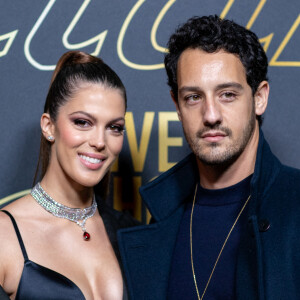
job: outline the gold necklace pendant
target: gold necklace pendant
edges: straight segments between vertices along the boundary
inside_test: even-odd
[[[205,294],[210,282],[221,255],[230,236],[234,228],[240,217],[251,197],[251,195],[250,194],[245,203],[240,211],[231,228],[227,235],[215,262],[212,270],[201,297],[200,296],[197,283],[194,267],[193,258],[192,237],[192,226],[193,214],[198,185],[197,183],[195,190],[193,201],[191,214],[190,219],[190,246],[191,258],[191,262],[193,277],[194,282],[198,299],[199,300],[203,300]]]

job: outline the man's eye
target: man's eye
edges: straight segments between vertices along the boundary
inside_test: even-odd
[[[82,119],[76,119],[75,121],[74,119],[74,124],[77,126],[85,128],[83,127],[87,127],[91,125],[89,121]]]
[[[222,94],[221,97],[222,99],[229,100],[234,100],[236,98],[236,94],[235,94],[231,92],[226,92]]]
[[[190,95],[185,97],[186,101],[199,101],[200,100],[200,96],[196,94],[192,94],[194,95]]]
[[[115,125],[113,124],[109,126],[109,129],[113,132],[119,134],[123,134],[124,130],[125,130],[124,127],[125,126],[119,125]]]

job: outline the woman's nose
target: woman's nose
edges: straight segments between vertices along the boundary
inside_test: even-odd
[[[91,136],[89,142],[90,146],[96,148],[98,150],[103,150],[101,149],[105,148],[105,135],[104,131],[100,130],[95,131]]]

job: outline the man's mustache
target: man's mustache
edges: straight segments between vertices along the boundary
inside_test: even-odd
[[[210,132],[211,131],[217,131],[223,133],[224,133],[224,135],[231,137],[232,135],[232,130],[227,127],[226,127],[219,125],[214,125],[209,127],[207,126],[198,131],[196,135],[199,139],[200,138],[205,134]]]

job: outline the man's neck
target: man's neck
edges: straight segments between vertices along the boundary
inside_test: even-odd
[[[253,173],[255,165],[258,144],[259,136],[259,128],[257,127],[244,150],[235,161],[230,164],[226,165],[209,165],[205,164],[197,159],[199,174],[200,182],[202,187],[208,189],[219,189],[231,186],[239,182],[247,177]]]

